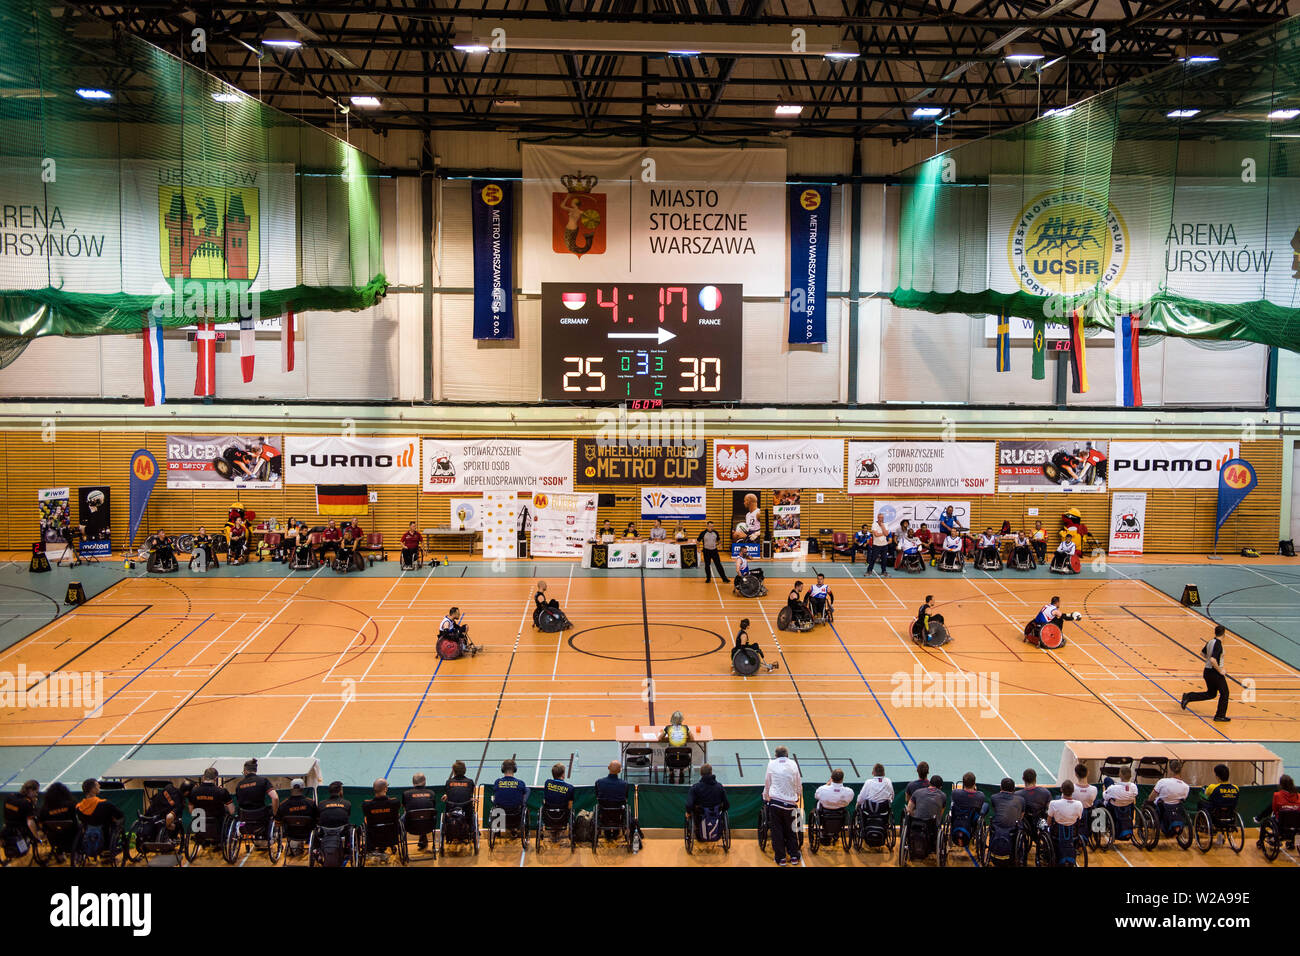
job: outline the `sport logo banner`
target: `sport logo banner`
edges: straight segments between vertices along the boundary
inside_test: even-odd
[[[641,515],[643,519],[667,519],[701,520],[705,518],[707,507],[705,489],[693,489],[662,487],[651,488],[643,487],[640,491]]]
[[[597,496],[593,494],[556,494],[539,492],[533,494],[530,555],[541,557],[564,557],[581,559],[585,543],[595,538],[597,521]]]
[[[79,549],[81,553],[94,556],[108,556],[111,552],[111,488],[107,486],[92,486],[78,488],[78,521],[83,531],[83,538]]]
[[[598,438],[577,438],[578,469],[575,478],[578,486],[605,485],[640,485],[704,486],[706,482],[705,445],[703,439],[680,442],[669,440],[623,444],[613,444]]]
[[[483,492],[495,489],[510,489],[522,492],[574,492],[573,440],[502,439],[469,440],[423,439],[424,473],[422,487],[425,492]]]
[[[717,439],[714,443],[713,487],[741,487],[750,485],[774,488],[827,488],[842,489],[844,485],[843,453],[844,442],[835,439],[749,440]]]
[[[1229,442],[1196,442],[1124,441],[1110,441],[1109,483],[1113,489],[1179,489],[1212,490],[1218,488],[1220,468],[1236,455],[1236,446]]]
[[[1059,439],[1048,441],[1000,441],[998,447],[998,489],[1005,492],[1105,492],[1107,487],[1108,442],[1104,440]]]
[[[47,546],[63,543],[70,520],[69,499],[69,487],[38,489],[39,522],[41,539]]]
[[[1143,492],[1115,492],[1111,498],[1111,523],[1109,549],[1110,555],[1142,555],[1144,547],[1144,535],[1147,494]]]
[[[848,494],[990,494],[994,494],[995,442],[926,442],[850,441]]]
[[[773,540],[772,549],[774,558],[791,558],[801,555],[804,549],[801,534],[801,495],[799,491],[786,489],[774,490],[774,504],[772,509],[773,527]]]
[[[278,436],[184,436],[168,435],[167,440],[167,489],[278,489],[282,487],[282,439]]]
[[[397,485],[402,484],[417,485],[420,480],[418,441],[413,438],[391,437],[326,437],[290,436],[285,439],[285,454],[287,461],[286,481],[290,484],[330,485],[335,484]]]

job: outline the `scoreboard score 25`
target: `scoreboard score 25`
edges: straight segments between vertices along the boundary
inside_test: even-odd
[[[654,401],[732,402],[741,400],[742,335],[742,284],[694,284],[676,285],[639,283],[599,284],[542,283],[542,400],[593,401]]]

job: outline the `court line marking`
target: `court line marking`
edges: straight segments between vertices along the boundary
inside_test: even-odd
[[[51,779],[60,781],[83,759],[104,742],[113,732],[150,701],[155,693],[150,693],[137,704],[131,711],[126,714],[115,724],[109,730],[104,732],[96,741],[85,748],[85,750],[66,767]]]
[[[408,738],[417,716],[440,670],[443,661],[440,657],[437,664],[415,709],[387,770],[384,775],[386,779],[390,776],[393,768]]]
[[[829,770],[834,769],[818,731],[789,664],[778,636],[772,626],[765,608],[760,602],[759,607],[770,634],[785,667],[786,674],[794,690],[803,710],[813,736],[817,743]]]
[[[516,657],[523,630],[528,620],[530,611],[529,606],[534,601],[530,598],[525,600],[523,612],[519,624],[514,643],[502,680],[496,703],[488,730],[484,737],[484,746],[479,765],[475,775],[476,780],[481,775],[496,724],[504,698],[505,691],[509,681],[513,663]]]

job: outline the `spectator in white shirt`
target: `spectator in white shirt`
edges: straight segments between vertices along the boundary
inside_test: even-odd
[[[858,804],[860,808],[866,808],[873,804],[883,803],[892,805],[894,797],[894,790],[892,782],[885,774],[883,765],[876,763],[872,769],[872,776],[864,782],[858,798]]]
[[[834,810],[849,806],[854,801],[854,792],[851,787],[844,785],[844,772],[840,769],[834,769],[831,775],[830,781],[818,788],[815,795],[818,807],[828,810]]]
[[[869,554],[869,562],[866,573],[870,574],[878,560],[880,566],[880,576],[887,577],[887,565],[889,545],[889,533],[882,516],[877,515],[871,529],[871,550]]]
[[[1098,793],[1097,787],[1088,783],[1087,778],[1087,768],[1085,764],[1079,762],[1074,769],[1075,778],[1074,785],[1075,798],[1079,800],[1085,809],[1089,810],[1095,803]]]
[[[802,791],[802,780],[797,763],[788,757],[788,748],[782,746],[775,749],[773,758],[767,766],[762,796],[764,800],[775,859],[778,865],[798,864],[802,861],[794,827],[794,821]]]
[[[666,541],[667,533],[662,524],[662,519],[655,519],[650,532],[650,540],[655,541]]]
[[[1170,776],[1159,779],[1146,799],[1148,805],[1161,804],[1174,805],[1182,803],[1189,796],[1190,786],[1181,778],[1182,762],[1176,759],[1171,759],[1168,766]]]
[[[1084,808],[1082,802],[1073,798],[1074,792],[1074,786],[1071,781],[1067,780],[1061,784],[1061,797],[1050,802],[1047,815],[1050,823],[1065,826],[1075,825],[1082,817]]]
[[[1105,804],[1116,807],[1130,806],[1135,803],[1138,793],[1137,785],[1131,781],[1132,771],[1128,766],[1120,768],[1120,781],[1112,781],[1103,792],[1103,799]]]

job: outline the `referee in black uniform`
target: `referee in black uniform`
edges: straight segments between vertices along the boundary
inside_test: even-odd
[[[1206,686],[1205,692],[1186,693],[1182,695],[1180,706],[1184,709],[1192,702],[1212,699],[1218,697],[1217,709],[1213,720],[1217,722],[1228,722],[1227,710],[1229,698],[1229,690],[1226,672],[1223,667],[1223,643],[1222,638],[1226,631],[1224,625],[1216,625],[1214,635],[1206,644],[1203,650],[1204,658],[1203,678]]]

